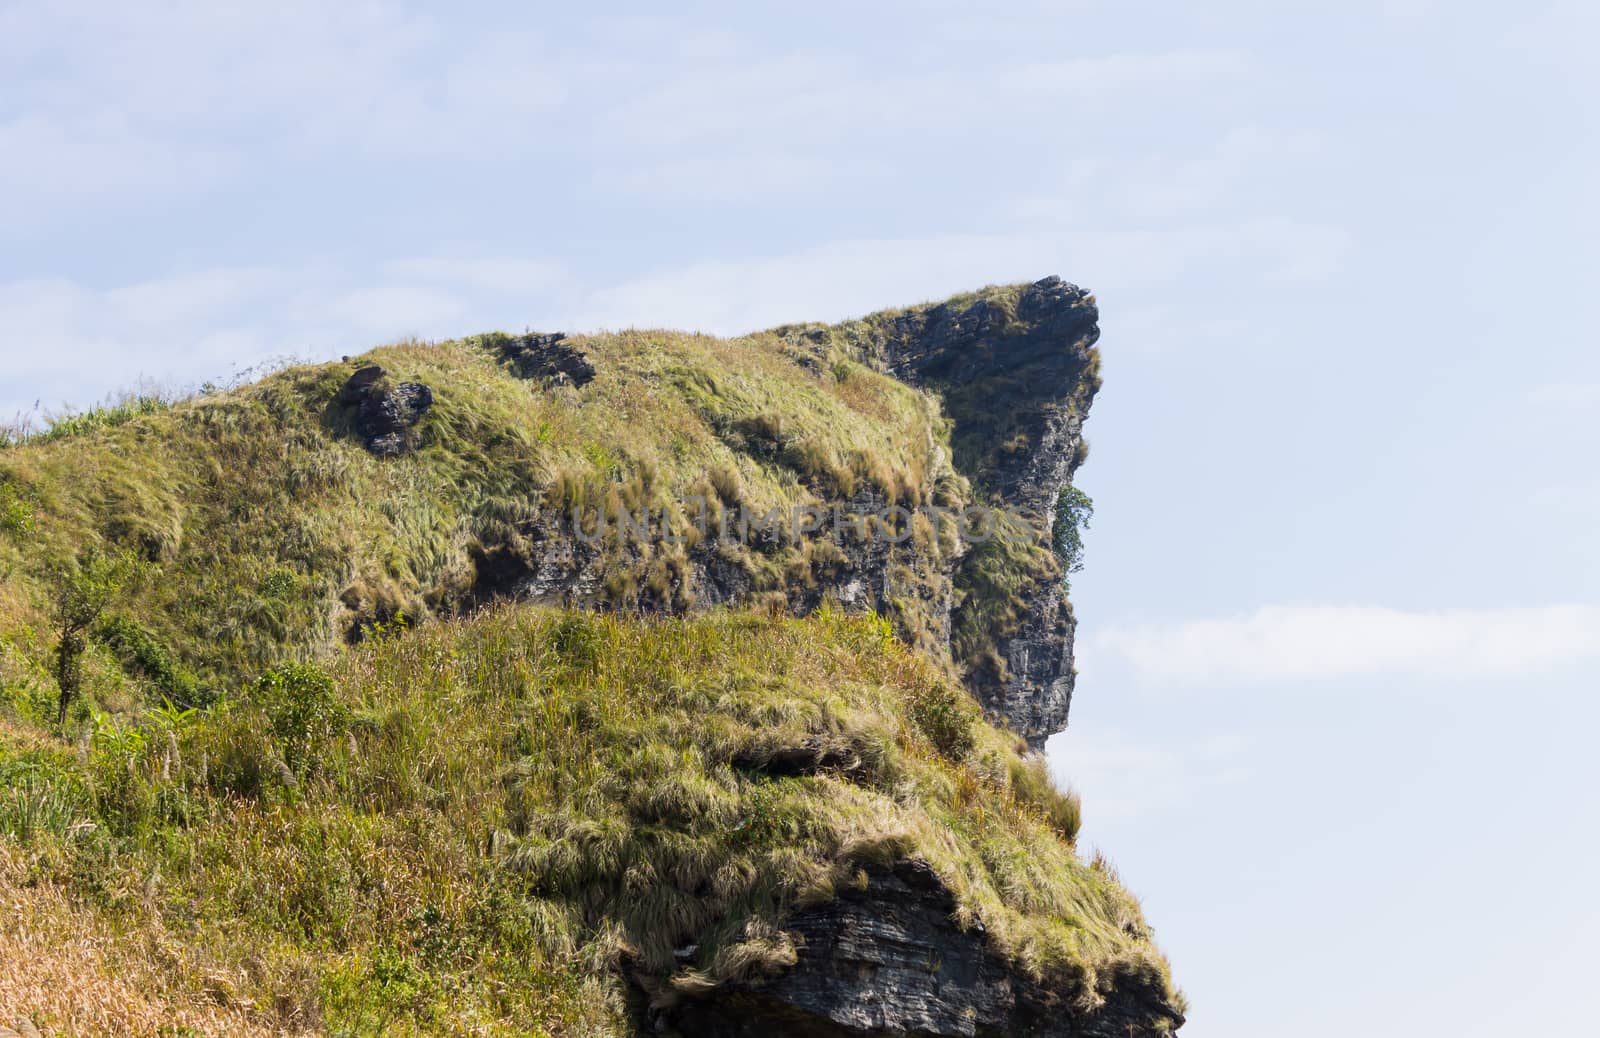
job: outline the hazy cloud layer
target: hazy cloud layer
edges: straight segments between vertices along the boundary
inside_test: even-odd
[[[1166,685],[1288,683],[1386,675],[1449,680],[1530,676],[1600,656],[1600,607],[1589,605],[1554,605],[1543,607],[1409,611],[1373,606],[1266,606],[1249,615],[1212,620],[1105,628],[1091,636],[1087,654],[1095,667],[1107,656],[1128,664],[1143,680]]]

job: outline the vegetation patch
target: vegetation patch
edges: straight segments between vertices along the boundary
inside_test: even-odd
[[[128,723],[99,721],[87,758],[7,741],[0,768],[31,800],[0,803],[5,841],[43,884],[28,899],[61,899],[94,918],[117,956],[165,945],[173,952],[140,960],[170,1005],[191,1013],[222,997],[259,1029],[443,1035],[472,1020],[475,1033],[627,1034],[628,975],[660,990],[699,991],[793,961],[782,924],[789,910],[829,898],[864,866],[911,855],[928,861],[956,894],[963,925],[980,925],[1021,971],[1068,986],[1086,998],[1133,962],[1164,970],[1129,895],[1077,858],[1056,795],[1038,766],[1016,756],[1015,739],[984,724],[951,680],[872,618],[825,611],[803,621],[734,612],[658,622],[517,606],[364,644],[340,654],[329,669],[287,668],[221,709]],[[834,761],[797,774],[765,765],[799,746]],[[66,1003],[37,995],[42,1021],[69,1019]]]

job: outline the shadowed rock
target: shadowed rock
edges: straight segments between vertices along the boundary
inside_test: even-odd
[[[511,362],[521,378],[540,379],[582,387],[594,378],[596,370],[583,353],[564,341],[567,334],[558,332],[530,334],[512,338],[501,345],[502,355]]]
[[[409,432],[432,407],[433,393],[427,385],[415,382],[391,383],[383,367],[374,365],[360,369],[351,375],[339,392],[336,401],[341,407],[356,409],[351,425],[370,452],[380,457],[399,456],[411,447]]]
[[[875,1034],[942,1038],[1142,1038],[1169,1033],[1183,1022],[1158,977],[1130,970],[1109,978],[1098,1007],[1090,1008],[1074,992],[1050,989],[1032,981],[994,953],[981,926],[962,931],[955,922],[956,901],[928,865],[913,859],[871,871],[864,889],[845,889],[835,900],[796,912],[784,925],[796,939],[798,962],[778,977],[734,984],[656,1012],[656,1032],[704,1038],[854,1038]]]
[[[981,550],[970,554],[955,575],[956,587],[967,593],[954,618],[958,629],[982,630],[985,652],[959,661],[967,668],[969,688],[993,715],[1037,747],[1066,726],[1074,684],[1073,655],[1075,620],[1059,579],[1044,572],[1056,502],[1083,456],[1082,426],[1100,384],[1095,344],[1099,337],[1097,305],[1090,293],[1052,274],[1025,287],[1013,297],[980,298],[916,309],[884,320],[881,336],[868,343],[869,357],[906,382],[938,393],[954,423],[952,439],[956,465],[983,494],[1023,515],[1034,529],[1033,546],[1025,551],[1042,562],[1020,582],[1027,590],[1019,607],[998,610],[981,592],[986,581],[980,570],[994,559]]]

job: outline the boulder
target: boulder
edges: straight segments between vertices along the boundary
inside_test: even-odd
[[[392,382],[383,367],[372,365],[360,369],[351,375],[339,392],[335,402],[342,408],[353,409],[352,427],[369,451],[381,458],[403,454],[413,446],[410,431],[432,407],[434,397],[429,386],[416,382]]]

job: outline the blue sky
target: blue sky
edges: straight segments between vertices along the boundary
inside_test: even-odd
[[[1074,580],[1083,660],[1071,730],[1050,743],[1053,768],[1085,795],[1087,843],[1102,846],[1141,896],[1193,1004],[1191,1038],[1540,1034],[1588,1028],[1599,927],[1595,666],[1600,656],[1600,360],[1597,356],[1597,13],[1584,3],[1099,4],[872,4],[610,6],[592,18],[571,5],[285,3],[0,3],[0,415],[90,403],[143,377],[174,386],[222,376],[272,356],[331,357],[408,334],[665,325],[732,333],[793,319],[832,318],[1054,272],[1096,290],[1102,305],[1106,386],[1087,428],[1095,450],[1080,480],[1098,503],[1084,572]]]

